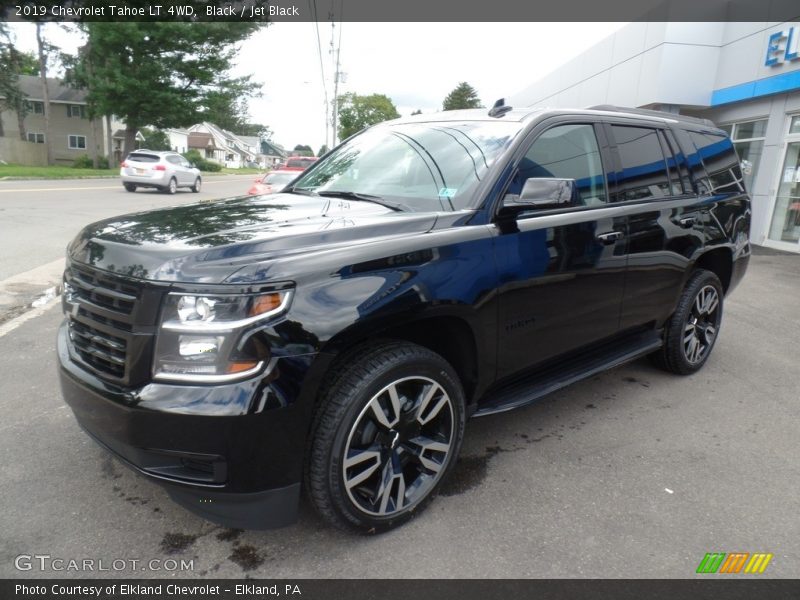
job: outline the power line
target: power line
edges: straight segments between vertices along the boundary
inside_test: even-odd
[[[325,103],[325,131],[326,147],[329,142],[328,119],[329,121],[329,103],[327,91],[327,86],[325,76],[324,63],[321,51],[321,43],[318,25],[316,0],[307,0],[308,1],[309,11],[312,17],[316,36],[318,53]],[[312,1],[313,1],[313,9],[312,6]]]

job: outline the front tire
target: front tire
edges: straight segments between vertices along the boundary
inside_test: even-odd
[[[305,475],[306,489],[315,508],[330,523],[337,527],[367,533],[377,533],[399,526],[425,507],[454,465],[461,445],[465,421],[464,394],[455,371],[441,356],[423,347],[405,342],[387,342],[363,347],[340,362],[344,369],[326,383],[314,423]]]
[[[721,323],[724,291],[720,280],[713,272],[701,269],[694,272],[687,283],[681,296],[676,309],[665,327],[664,344],[662,348],[651,356],[654,363],[662,369],[681,375],[689,375],[701,369],[707,360],[717,339]]]
[[[191,188],[192,193],[199,193],[201,190],[202,183],[200,177],[198,177]]]

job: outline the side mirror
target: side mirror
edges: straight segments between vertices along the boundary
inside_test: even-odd
[[[574,179],[550,178],[529,178],[525,182],[519,196],[507,195],[502,205],[504,210],[516,213],[521,211],[579,205],[579,193]]]

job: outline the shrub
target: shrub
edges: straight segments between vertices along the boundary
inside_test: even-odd
[[[202,166],[198,165],[198,168],[202,170],[202,171],[215,172],[221,171],[222,167],[219,163],[203,160]]]
[[[73,163],[72,168],[81,169],[93,169],[93,160],[87,155],[85,154],[78,157]]]
[[[182,154],[190,163],[194,163],[195,166],[202,171],[211,172],[216,172],[221,170],[222,166],[217,163],[204,159],[198,150],[192,149]]]
[[[87,155],[85,154],[78,157],[72,164],[72,168],[81,169],[93,169],[94,167],[92,159]],[[109,165],[107,157],[101,156],[98,159],[98,169],[108,169]]]

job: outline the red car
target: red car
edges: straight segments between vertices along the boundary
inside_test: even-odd
[[[306,169],[319,159],[318,157],[290,157],[279,167],[281,170],[302,171]]]
[[[250,195],[259,195],[277,193],[281,191],[290,182],[298,176],[298,170],[280,170],[270,172],[261,178],[256,179],[254,185],[246,192]]]

